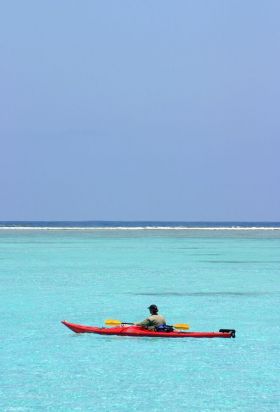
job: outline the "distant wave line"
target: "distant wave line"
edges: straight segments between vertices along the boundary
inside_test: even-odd
[[[262,291],[264,292],[252,291],[245,292],[239,291],[235,291],[237,292],[231,291],[228,292],[224,291],[214,291],[212,292],[141,292],[137,293],[129,292],[124,294],[127,294],[137,296],[176,296],[180,297],[180,296],[184,297],[185,296],[202,297],[223,296],[227,296],[231,297],[240,296],[248,297],[251,296],[253,297],[258,296],[270,296],[279,295],[280,293],[279,291]]]
[[[267,231],[280,230],[280,227],[275,227],[265,226],[261,227],[251,226],[246,227],[240,226],[228,226],[220,227],[216,226],[210,227],[200,227],[170,226],[122,226],[102,227],[96,226],[88,227],[66,226],[4,226],[0,226],[0,230],[24,230],[28,231],[31,230],[54,231],[114,231],[121,230],[125,231],[148,230],[165,230],[169,231],[173,230],[178,231],[239,231]]]

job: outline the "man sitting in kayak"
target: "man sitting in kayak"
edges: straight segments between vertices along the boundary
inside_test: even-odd
[[[153,304],[148,307],[148,308],[150,312],[151,316],[150,316],[141,322],[137,323],[135,323],[135,325],[143,327],[146,329],[151,330],[156,330],[156,328],[162,325],[166,325],[166,321],[164,317],[162,315],[158,314],[158,309],[156,305]]]

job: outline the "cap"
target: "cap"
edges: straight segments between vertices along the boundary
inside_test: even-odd
[[[154,311],[158,311],[158,307],[154,304],[153,304],[149,306],[148,309]]]

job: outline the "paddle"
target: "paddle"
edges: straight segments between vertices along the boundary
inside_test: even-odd
[[[123,324],[128,325],[134,325],[134,323],[123,322],[119,320],[107,319],[106,321],[105,319],[105,324],[108,325],[112,325],[114,326]],[[187,330],[191,327],[187,324],[174,324],[173,327],[177,329],[182,329]]]

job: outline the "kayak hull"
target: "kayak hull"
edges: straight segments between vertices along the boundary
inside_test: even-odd
[[[184,332],[180,331],[166,332],[161,332],[151,331],[140,327],[135,325],[131,326],[123,326],[111,327],[109,328],[105,327],[89,326],[71,323],[65,320],[61,323],[76,333],[91,333],[110,336],[114,335],[119,336],[146,337],[169,338],[229,338],[234,337],[232,331],[222,332]]]

